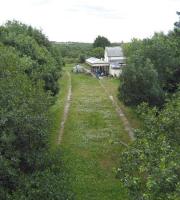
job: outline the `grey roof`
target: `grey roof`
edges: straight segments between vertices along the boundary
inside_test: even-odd
[[[106,47],[105,50],[107,52],[107,56],[110,57],[123,57],[123,51],[121,47]]]
[[[93,64],[106,64],[108,63],[100,59],[93,57],[90,58],[86,59],[86,62]]]

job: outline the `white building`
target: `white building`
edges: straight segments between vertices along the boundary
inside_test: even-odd
[[[121,47],[106,47],[105,49],[104,60],[105,62],[109,63],[109,74],[113,76],[119,77],[122,71],[122,68],[125,64],[125,60],[126,60],[123,54],[123,51]]]
[[[87,59],[86,58],[86,63],[91,66],[91,72],[95,74],[101,75],[102,74],[106,76],[109,74],[109,63],[101,59],[96,58],[92,57]]]

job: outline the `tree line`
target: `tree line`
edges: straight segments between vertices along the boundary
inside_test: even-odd
[[[105,47],[118,45],[120,44],[111,43],[106,37],[102,36],[97,36],[94,41],[93,43],[81,43],[75,42],[59,43],[55,42],[54,44],[59,50],[64,60],[64,64],[67,63],[84,63],[86,58],[93,57],[99,58],[99,59],[104,57],[104,51]]]
[[[180,192],[180,122],[180,93],[179,89],[180,77],[180,28],[179,23],[175,23],[175,28],[166,35],[162,33],[155,33],[153,37],[149,39],[139,40],[135,39],[130,43],[124,45],[124,51],[127,58],[127,65],[123,70],[121,78],[121,84],[119,88],[119,97],[126,105],[137,106],[137,113],[142,123],[141,127],[135,131],[136,140],[120,155],[120,164],[116,175],[128,190],[131,199],[154,200],[178,200]]]
[[[59,50],[55,48],[44,34],[40,31],[31,27],[16,21],[9,21],[4,25],[0,27],[0,106],[0,194],[1,200],[14,199],[71,199],[72,195],[67,186],[67,177],[60,157],[60,152],[49,153],[48,141],[51,127],[51,122],[49,114],[49,109],[55,100],[55,96],[60,90],[58,82],[62,65],[62,60]]]
[[[177,91],[178,85],[180,82],[180,32],[179,28],[175,28],[175,30],[170,32],[166,35],[163,33],[155,33],[153,37],[148,39],[139,40],[135,39],[130,43],[123,45],[125,55],[127,58],[127,66],[129,67],[124,68],[121,78],[120,92],[119,97],[123,100],[125,104],[130,105],[137,105],[143,102],[147,102],[151,105],[161,106],[165,101],[166,97]]]

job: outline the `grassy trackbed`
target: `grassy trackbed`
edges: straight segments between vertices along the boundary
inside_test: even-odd
[[[59,81],[60,89],[59,96],[58,94],[57,99],[55,103],[51,108],[50,113],[53,124],[52,128],[51,129],[50,142],[50,146],[51,150],[52,150],[56,149],[57,145],[58,136],[60,127],[60,123],[62,119],[64,110],[65,102],[66,102],[66,98],[68,90],[68,74],[64,71],[62,74],[62,76]]]
[[[126,116],[132,127],[132,128],[136,128],[140,127],[140,122],[137,117],[135,110],[134,111],[133,107],[129,107],[124,105],[123,102],[119,101],[118,96],[117,98],[118,93],[118,89],[120,84],[120,80],[119,79],[109,78],[105,78],[101,80],[103,84],[108,91],[109,94],[113,96],[114,99],[122,110]]]
[[[123,126],[112,104],[107,95],[106,95],[98,82],[98,80],[90,76],[76,74],[72,74],[72,100],[70,110],[64,131],[61,147],[63,154],[63,160],[69,169],[74,192],[75,192],[77,200],[124,200],[128,199],[127,193],[119,181],[120,180],[115,179],[115,170],[118,166],[120,153],[125,147],[118,143],[119,140],[123,141],[127,143],[129,142],[128,134],[124,131]]]

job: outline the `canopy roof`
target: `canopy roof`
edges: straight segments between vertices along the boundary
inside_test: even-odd
[[[92,66],[97,66],[95,65],[104,66],[109,66],[109,63],[102,60],[94,57],[89,57],[91,58],[86,59],[86,63],[87,63]]]

